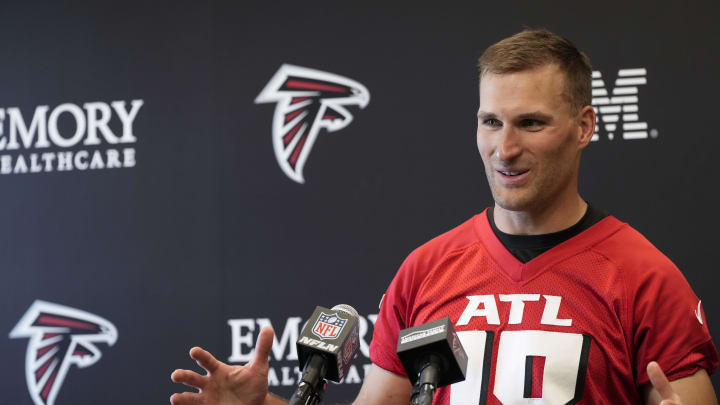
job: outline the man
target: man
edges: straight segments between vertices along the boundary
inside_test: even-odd
[[[699,301],[677,268],[634,229],[584,202],[577,191],[580,155],[593,136],[596,116],[591,104],[590,67],[588,59],[567,40],[545,30],[526,30],[489,47],[480,58],[480,104],[478,114],[477,144],[496,205],[415,250],[402,265],[383,300],[370,349],[372,364],[355,404],[408,404],[411,386],[395,353],[398,331],[449,315],[469,356],[467,381],[437,390],[435,404],[607,403],[614,404],[718,404],[708,375],[718,367],[718,355],[705,324]],[[272,330],[265,328],[257,340],[255,360],[245,366],[227,366],[196,347],[189,353],[209,373],[205,377],[188,370],[175,370],[172,380],[201,389],[200,393],[174,394],[172,404],[280,404],[284,401],[267,393],[268,356],[272,342]]]

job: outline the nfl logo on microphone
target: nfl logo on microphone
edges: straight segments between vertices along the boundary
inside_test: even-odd
[[[347,319],[341,318],[335,314],[328,314],[321,312],[312,330],[312,333],[322,339],[335,339],[338,337],[347,321]]]

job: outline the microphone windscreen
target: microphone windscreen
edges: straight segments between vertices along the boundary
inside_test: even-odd
[[[406,371],[411,382],[415,384],[424,362],[431,356],[439,359],[441,364],[440,377],[438,387],[465,380],[467,364],[467,355],[448,317],[439,320],[401,330],[398,337],[397,353]]]
[[[352,361],[359,349],[359,317],[356,310],[349,305],[341,304],[330,309],[318,306],[308,320],[297,341],[297,345],[300,369],[304,368],[312,354],[321,354],[326,360],[327,374],[323,377],[331,381],[338,382],[346,376]]]
[[[359,316],[358,312],[351,306],[346,304],[339,304],[332,307],[332,310],[342,311],[355,317],[358,318]]]

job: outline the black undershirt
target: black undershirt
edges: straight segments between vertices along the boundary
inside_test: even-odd
[[[570,227],[560,231],[552,233],[539,235],[516,235],[504,233],[497,228],[494,220],[493,207],[490,207],[487,214],[490,225],[495,235],[506,248],[510,252],[522,263],[526,263],[536,257],[555,246],[560,244],[588,229],[595,224],[609,215],[605,212],[594,207],[588,204],[586,212],[582,218],[577,223]]]

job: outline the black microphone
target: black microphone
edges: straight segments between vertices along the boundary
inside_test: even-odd
[[[300,368],[304,369],[303,374],[296,390],[289,401],[289,405],[308,405],[318,403],[321,399],[326,387],[326,379],[337,382],[346,376],[352,361],[359,349],[359,317],[357,311],[349,305],[340,304],[330,309],[318,306],[308,320],[299,337],[297,345]]]
[[[453,327],[449,318],[446,317],[442,319],[400,331],[398,339],[397,354],[402,363],[413,386],[411,394],[411,405],[432,405],[435,389],[446,385],[465,380],[467,364],[467,356]]]

